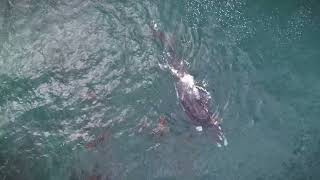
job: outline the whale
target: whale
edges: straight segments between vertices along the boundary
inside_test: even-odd
[[[177,54],[175,50],[174,41],[167,35],[162,31],[160,31],[156,23],[152,22],[149,25],[153,36],[155,40],[160,42],[166,54],[166,63],[165,67],[169,69],[175,80],[174,84],[177,96],[183,110],[192,124],[196,126],[196,131],[202,131],[203,129],[207,131],[211,131],[214,136],[215,141],[219,147],[223,146],[227,146],[228,143],[224,133],[221,126],[222,119],[219,117],[218,112],[212,112],[210,109],[210,103],[212,100],[210,93],[203,87],[198,84],[195,80],[193,76],[188,72],[186,62],[181,58]]]

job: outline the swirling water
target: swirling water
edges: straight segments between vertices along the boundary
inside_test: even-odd
[[[52,180],[91,179],[241,179],[318,179],[320,164],[320,124],[318,120],[320,105],[319,52],[320,42],[320,4],[316,0],[268,1],[230,0],[226,1],[210,0],[155,1],[149,0],[134,1],[126,0],[72,0],[68,1],[56,0],[35,1],[31,0],[2,0],[0,4],[0,180],[30,180],[45,179]],[[219,109],[229,143],[228,147],[218,148],[209,134],[196,132],[188,122],[177,100],[173,79],[169,73],[158,66],[165,61],[164,51],[152,37],[148,25],[152,21],[157,22],[162,30],[173,37],[179,55],[188,63],[188,67],[198,83],[204,85],[213,96],[212,109]],[[154,136],[151,132],[157,125],[160,116],[165,116],[169,130],[162,136]]]

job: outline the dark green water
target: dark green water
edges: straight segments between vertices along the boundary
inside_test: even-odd
[[[320,178],[320,4],[315,0],[285,0],[281,1],[259,0],[231,0],[225,1],[211,0],[149,0],[132,1],[126,0],[46,0],[42,1],[28,0],[1,0],[0,5],[0,180],[96,180],[100,179],[123,180],[171,180],[175,179],[206,180],[220,179],[227,180],[307,180],[316,180]],[[164,51],[152,38],[148,24],[152,21],[157,22],[162,30],[176,38],[179,55],[189,63],[189,69],[199,84],[205,84],[213,98],[213,110],[219,108],[229,145],[218,149],[211,136],[205,133],[196,133],[179,106],[174,88],[174,80],[168,72],[160,69],[158,63],[163,62]],[[162,114],[167,118],[169,130],[164,136],[156,137],[150,134]],[[109,135],[100,141],[92,141],[105,132]],[[94,148],[86,148],[89,142],[98,142]]]

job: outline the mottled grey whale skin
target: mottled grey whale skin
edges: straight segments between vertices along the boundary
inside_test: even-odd
[[[167,54],[167,59],[169,68],[174,76],[176,80],[175,84],[177,95],[182,106],[184,111],[189,118],[192,123],[197,126],[201,126],[208,130],[213,131],[216,141],[219,146],[223,145],[227,145],[226,139],[220,125],[220,121],[217,116],[209,110],[211,97],[209,93],[202,87],[197,85],[194,81],[193,76],[190,75],[187,70],[184,61],[176,55],[174,47],[172,41],[166,37],[165,33],[160,31],[156,29],[156,24],[151,24],[150,28],[154,37],[162,44]]]
[[[213,115],[208,109],[209,109],[209,104],[210,98],[209,94],[205,91],[197,87],[198,95],[195,94],[191,88],[186,85],[182,81],[178,80],[176,83],[176,88],[178,97],[181,103],[184,110],[190,119],[191,119],[192,123],[198,126],[202,126],[206,127],[210,125],[211,119]]]

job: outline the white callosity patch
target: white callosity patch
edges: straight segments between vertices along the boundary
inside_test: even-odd
[[[202,126],[196,126],[196,130],[199,132],[202,132],[203,129]]]

